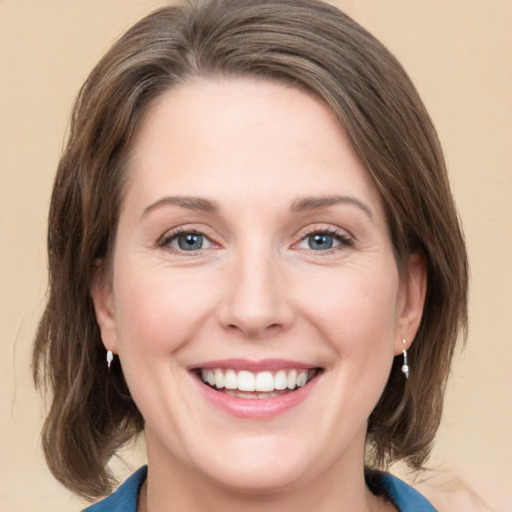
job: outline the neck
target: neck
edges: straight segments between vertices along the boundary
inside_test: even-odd
[[[169,472],[150,463],[147,480],[143,484],[139,497],[137,512],[152,512],[164,510],[173,511],[201,512],[205,510],[205,503],[207,503],[209,512],[237,512],[242,509],[246,512],[281,512],[286,509],[296,512],[331,512],[335,511],[354,512],[392,512],[397,510],[393,504],[373,495],[366,486],[363,468],[356,473],[344,471],[340,468],[328,475],[322,474],[312,480],[290,488],[259,492],[254,491],[246,492],[223,487],[211,481],[190,474],[190,470],[185,467]],[[332,479],[331,474],[335,474],[337,478]]]

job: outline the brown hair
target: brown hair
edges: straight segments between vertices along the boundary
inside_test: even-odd
[[[209,0],[161,9],[137,23],[107,53],[88,77],[75,103],[67,145],[59,164],[50,207],[48,239],[49,263],[49,299],[36,336],[33,357],[34,378],[37,385],[46,384],[51,392],[51,403],[41,436],[48,464],[57,479],[82,496],[93,498],[106,494],[115,483],[107,462],[119,448],[144,428],[143,418],[132,400],[120,366],[115,363],[109,373],[89,291],[97,262],[106,269],[113,246],[123,189],[124,168],[135,135],[150,104],[168,90],[194,78],[216,75],[261,77],[308,91],[329,106],[346,130],[360,158],[380,190],[402,279],[406,277],[408,255],[421,250],[428,266],[426,303],[420,328],[408,354],[413,370],[407,383],[400,372],[400,358],[396,358],[386,389],[369,420],[370,464],[379,467],[403,458],[412,468],[420,468],[427,458],[441,415],[444,390],[457,338],[467,321],[467,261],[463,237],[450,189],[440,146],[431,121],[411,81],[393,56],[370,34],[336,8],[316,0]]]

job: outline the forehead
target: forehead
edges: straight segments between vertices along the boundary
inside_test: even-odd
[[[311,95],[294,88],[258,79],[236,78],[202,79],[166,92],[152,106],[141,127],[132,152],[127,194],[136,193],[138,199],[153,200],[155,194],[162,193],[204,196],[215,194],[219,200],[233,201],[242,197],[246,203],[292,198],[302,195],[356,194],[380,207],[380,199],[371,179],[357,156],[349,139],[338,121],[325,105]]]

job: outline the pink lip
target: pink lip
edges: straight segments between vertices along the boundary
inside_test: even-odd
[[[303,363],[297,361],[280,359],[265,359],[257,361],[253,361],[245,359],[227,359],[221,360],[209,361],[188,367],[189,370],[222,368],[223,369],[232,369],[237,371],[244,370],[253,372],[266,371],[276,371],[284,369],[312,369],[317,368],[317,366]]]
[[[257,399],[247,399],[235,397],[215,390],[202,382],[195,374],[191,372],[195,381],[206,400],[216,407],[229,414],[238,418],[251,419],[269,419],[284,413],[302,403],[314,389],[320,377],[319,373],[304,386],[286,394],[271,398]],[[302,364],[290,361],[278,360],[270,360],[254,362],[239,360],[230,360],[225,364],[221,361],[210,362],[193,368],[218,368],[245,369],[249,371],[256,371],[264,368],[271,371],[288,368],[315,368],[314,366]]]

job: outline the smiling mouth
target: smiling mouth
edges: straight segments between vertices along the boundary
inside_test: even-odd
[[[313,369],[283,369],[276,371],[268,371],[252,372],[245,370],[239,370],[218,368],[198,369],[197,374],[202,382],[214,390],[237,398],[254,399],[265,399],[277,397],[291,393],[307,385],[321,370],[317,368]]]

